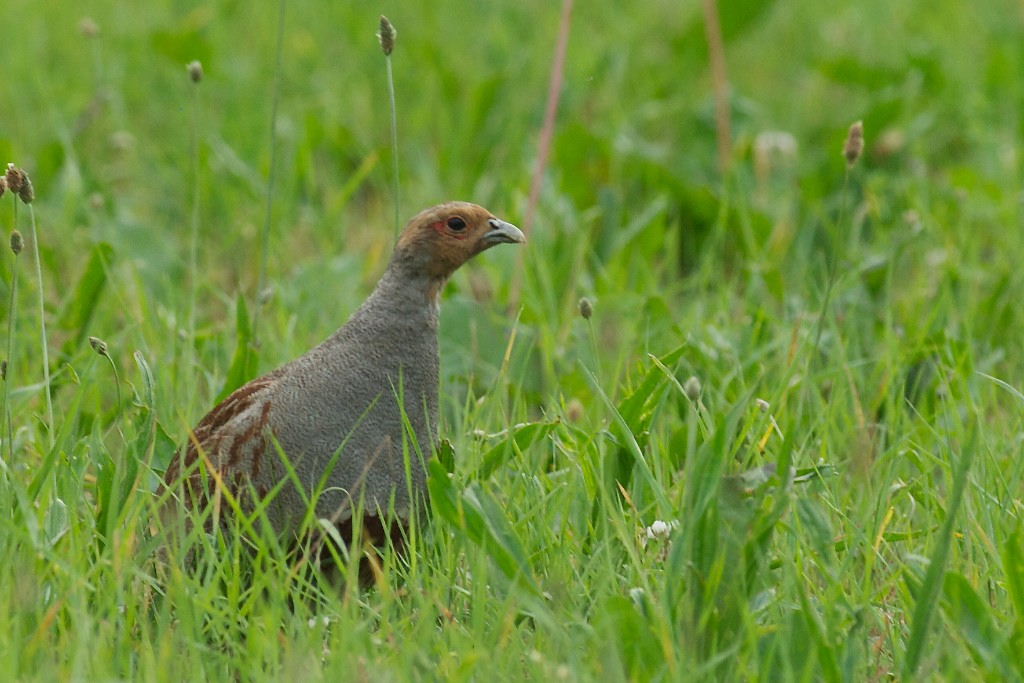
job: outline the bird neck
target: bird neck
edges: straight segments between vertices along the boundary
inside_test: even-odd
[[[377,306],[387,307],[393,315],[420,317],[426,313],[429,318],[436,321],[438,314],[441,293],[446,282],[446,277],[433,276],[410,260],[401,258],[395,254],[367,302]]]
[[[450,274],[450,269],[441,265],[427,250],[402,248],[398,245],[377,288],[398,293],[409,298],[410,303],[421,305],[426,304],[435,309],[439,305],[440,295]]]

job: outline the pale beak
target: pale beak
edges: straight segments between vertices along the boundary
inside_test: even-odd
[[[513,225],[495,218],[492,218],[488,221],[490,229],[484,233],[481,239],[489,246],[501,243],[526,243],[526,237],[520,229]]]

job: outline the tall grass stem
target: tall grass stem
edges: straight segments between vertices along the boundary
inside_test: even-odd
[[[394,238],[397,240],[401,225],[400,190],[399,171],[397,126],[396,103],[392,67],[390,55],[386,55],[385,60],[391,120],[392,171],[394,212]]]
[[[200,108],[199,79],[192,76],[193,106],[191,145],[193,184],[193,193],[189,253],[189,294],[187,326],[187,341],[188,345],[186,377],[192,378],[196,359],[195,342],[197,294],[200,273],[198,271],[198,247],[201,198],[199,147],[200,123]],[[193,383],[191,379],[186,379],[187,387],[186,395],[191,402]]]
[[[826,276],[826,288],[815,334],[814,349],[819,348],[821,338],[831,299],[838,275],[838,266],[840,259],[838,245],[843,244],[843,240],[836,239],[834,246],[828,250],[825,256]],[[840,212],[837,221],[837,225],[842,226],[847,214],[849,201],[849,188],[852,165],[848,163],[845,170],[841,196]]]
[[[40,322],[41,350],[43,369],[43,381],[45,397],[49,446],[51,450],[55,444],[54,423],[48,350],[48,344],[45,317],[45,307],[41,263],[39,255],[37,227],[32,204],[27,204],[30,221],[31,240],[33,249],[38,287],[38,298]]]
[[[264,223],[261,235],[261,246],[256,293],[251,325],[252,331],[252,347],[259,348],[259,320],[264,301],[263,293],[266,287],[267,273],[267,262],[269,258],[269,247],[273,199],[276,176],[277,137],[276,128],[280,95],[280,87],[284,33],[287,0],[279,0],[278,29],[276,44],[275,63],[272,90],[270,130],[270,164],[268,172]]]
[[[14,366],[14,337],[16,329],[16,315],[17,311],[16,304],[16,296],[18,281],[18,264],[19,258],[16,252],[12,269],[12,274],[8,313],[7,343],[5,360],[7,364],[4,381],[3,413],[7,428],[8,464],[13,464],[14,451],[13,446],[13,418],[10,409],[10,388],[12,380],[11,372]]]
[[[709,61],[714,98],[716,137],[719,171],[724,176],[729,170],[731,159],[731,126],[728,96],[728,83],[724,45],[716,0],[702,0],[702,6],[705,22],[705,31],[708,44]]]
[[[945,512],[945,517],[937,539],[937,546],[929,559],[928,565],[921,587],[918,591],[910,627],[910,634],[902,670],[902,680],[914,680],[928,635],[938,599],[941,592],[956,522],[961,506],[975,452],[974,443],[966,445],[957,459],[953,477],[953,482]],[[949,442],[949,454],[954,454],[954,446]]]

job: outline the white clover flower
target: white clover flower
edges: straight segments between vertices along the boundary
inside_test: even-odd
[[[667,539],[670,535],[673,529],[677,528],[680,524],[675,520],[666,521],[660,520],[655,520],[651,525],[645,528],[646,537],[653,540],[655,539],[662,540]]]

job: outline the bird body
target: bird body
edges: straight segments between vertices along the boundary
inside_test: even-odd
[[[168,487],[185,486],[178,500],[191,509],[207,505],[217,485],[224,486],[248,508],[267,497],[266,517],[278,534],[295,532],[308,512],[306,500],[315,499],[315,516],[332,520],[350,534],[353,511],[362,509],[364,526],[374,536],[387,535],[385,518],[407,523],[417,505],[426,504],[426,464],[438,436],[438,397],[439,375],[438,322],[440,293],[448,277],[463,263],[494,244],[526,241],[521,232],[477,205],[455,201],[425,210],[411,220],[401,235],[388,266],[373,292],[341,328],[312,350],[273,371],[240,387],[212,410],[193,429],[188,442],[168,468],[163,479]]]

